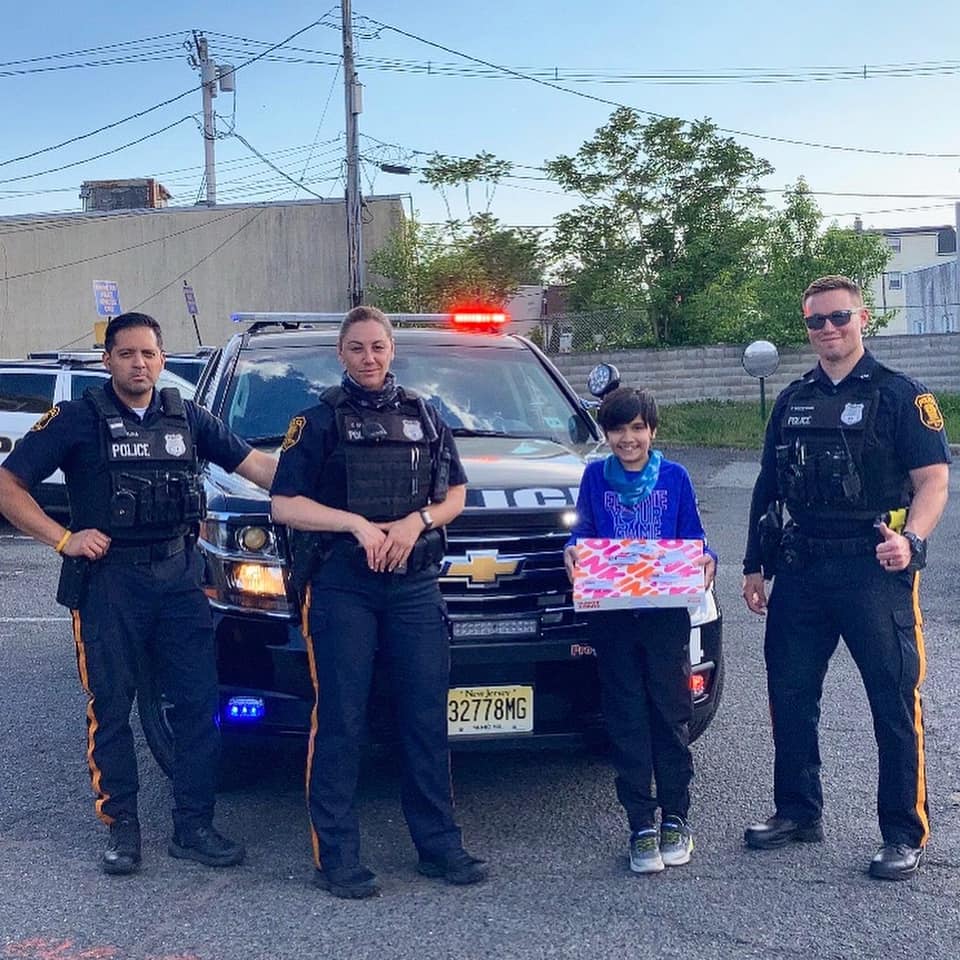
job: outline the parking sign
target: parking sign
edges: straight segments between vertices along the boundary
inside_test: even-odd
[[[119,315],[121,311],[119,299],[118,283],[114,281],[94,280],[93,286],[97,315],[105,317],[111,317]]]

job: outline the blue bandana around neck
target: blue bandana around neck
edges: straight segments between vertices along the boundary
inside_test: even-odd
[[[396,405],[399,399],[398,388],[393,372],[387,372],[383,386],[380,390],[371,390],[364,387],[356,381],[345,371],[341,381],[341,387],[352,401],[363,407],[380,410]]]
[[[604,460],[603,474],[605,481],[617,493],[621,504],[629,507],[633,507],[648,496],[656,485],[662,460],[662,452],[651,449],[647,463],[639,474],[631,478],[627,474],[619,460],[613,453]]]

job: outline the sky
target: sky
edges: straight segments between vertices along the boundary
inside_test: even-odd
[[[868,228],[953,223],[955,198],[960,199],[960,124],[955,123],[960,85],[960,4],[926,0],[913,3],[808,0],[804,3],[607,0],[590,4],[553,0],[491,0],[481,5],[438,0],[353,0],[357,71],[364,90],[360,127],[364,193],[409,194],[409,205],[428,223],[468,214],[463,190],[442,196],[412,175],[384,174],[380,162],[422,165],[432,152],[468,157],[485,150],[515,165],[491,197],[474,190],[472,210],[487,209],[508,225],[543,226],[576,204],[539,170],[545,160],[576,151],[620,104],[685,119],[709,118],[776,168],[764,183],[775,206],[783,188],[805,177],[825,214],[847,227],[859,213]],[[154,176],[173,193],[172,205],[191,205],[204,197],[199,78],[187,61],[194,30],[206,35],[213,60],[236,66],[236,95],[222,94],[216,99],[218,203],[343,196],[344,112],[339,3],[293,1],[135,4],[104,0],[34,0],[6,18],[0,38],[0,216],[80,209],[79,186],[83,180]],[[552,87],[516,75],[549,78]],[[258,60],[253,57],[299,34]]]

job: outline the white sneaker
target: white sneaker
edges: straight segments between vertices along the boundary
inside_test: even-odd
[[[670,866],[679,866],[689,862],[694,848],[694,841],[692,832],[689,826],[682,818],[670,816],[661,823],[659,847],[663,863]]]
[[[662,859],[658,843],[658,835],[654,827],[631,833],[629,849],[631,871],[637,873],[656,873],[664,870],[664,860]]]

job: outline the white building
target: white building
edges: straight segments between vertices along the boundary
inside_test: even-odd
[[[951,225],[889,228],[871,228],[864,232],[882,235],[893,253],[884,273],[875,279],[870,287],[875,312],[896,311],[887,326],[880,332],[880,336],[922,332],[912,328],[917,317],[908,318],[909,308],[924,306],[918,301],[912,304],[908,295],[906,275],[913,271],[955,261],[957,256],[956,229]],[[933,332],[929,324],[925,332]]]

